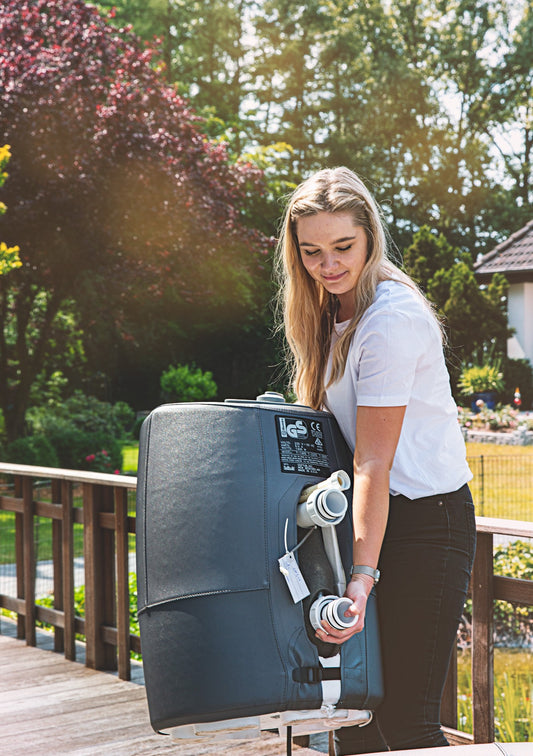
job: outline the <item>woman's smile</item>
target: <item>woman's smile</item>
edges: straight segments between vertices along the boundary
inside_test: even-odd
[[[327,281],[331,283],[335,282],[341,279],[343,277],[342,276],[346,275],[346,271],[343,272],[335,275],[325,275],[325,273],[322,277]]]

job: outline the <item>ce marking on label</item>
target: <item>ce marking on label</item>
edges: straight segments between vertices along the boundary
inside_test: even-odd
[[[316,421],[311,421],[311,429],[314,431],[319,431],[321,430],[320,425],[320,423]]]

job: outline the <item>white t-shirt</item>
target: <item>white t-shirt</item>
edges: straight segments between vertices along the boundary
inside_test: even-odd
[[[402,494],[411,499],[455,491],[471,479],[472,474],[467,464],[464,440],[457,420],[457,408],[452,396],[448,373],[445,364],[439,327],[418,294],[406,285],[395,281],[385,281],[378,285],[374,301],[362,317],[352,339],[343,376],[326,390],[326,408],[333,413],[349,446],[354,450],[357,406],[406,406],[402,428],[390,475],[390,494]],[[333,344],[348,325],[348,321],[336,325],[332,338]],[[326,383],[329,377],[332,362],[327,366]]]

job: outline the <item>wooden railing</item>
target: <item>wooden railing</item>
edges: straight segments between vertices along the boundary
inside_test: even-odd
[[[136,488],[136,477],[84,472],[0,463],[0,475],[13,475],[13,491],[0,496],[0,510],[15,512],[15,548],[17,597],[0,594],[0,607],[18,613],[17,636],[30,645],[36,645],[36,620],[48,623],[54,628],[54,650],[63,652],[67,659],[76,660],[75,633],[84,634],[86,642],[86,666],[96,669],[118,669],[120,679],[130,679],[130,649],[140,652],[140,638],[129,632],[128,535],[135,532],[135,518],[128,515],[128,491]],[[52,519],[52,551],[54,608],[36,605],[35,590],[36,555],[34,532],[35,516]],[[74,523],[83,524],[83,542],[85,601],[85,618],[74,616]],[[43,479],[51,482],[52,502],[37,499],[39,489],[35,484]],[[73,492],[81,488],[81,506],[75,506]]]
[[[495,575],[493,568],[493,549],[494,535],[503,535],[515,538],[533,538],[533,522],[476,517],[477,540],[476,553],[470,584],[470,592],[472,599],[472,694],[473,716],[473,738],[456,731],[457,725],[457,667],[455,654],[450,667],[443,699],[441,715],[442,722],[453,731],[447,734],[451,741],[459,743],[465,742],[486,743],[493,742],[495,738],[494,715],[494,634],[493,629],[494,601],[499,599],[533,607],[533,581]]]
[[[136,489],[136,477],[92,473],[0,463],[0,479],[9,477],[13,485],[0,491],[0,510],[15,512],[16,596],[0,594],[0,607],[17,613],[17,635],[29,645],[36,645],[36,621],[48,622],[54,629],[54,649],[73,661],[76,654],[75,633],[84,634],[86,642],[86,666],[96,669],[117,669],[120,679],[130,680],[130,650],[140,651],[140,638],[129,631],[128,545],[129,535],[135,533],[135,517],[128,515],[128,492]],[[451,741],[485,743],[494,741],[493,668],[493,602],[497,599],[533,606],[533,581],[497,576],[493,573],[493,534],[502,534],[519,538],[533,538],[533,523],[477,517],[478,544],[471,584],[473,604],[472,663],[473,737],[457,730],[457,677],[456,662],[451,665],[443,701],[442,718]],[[51,518],[54,608],[43,607],[36,603],[35,590],[36,553],[34,535],[34,517]],[[74,610],[74,523],[81,523],[83,527],[85,618],[77,617]],[[50,481],[52,502],[39,500],[38,481]],[[74,491],[81,494],[80,500],[74,501]]]

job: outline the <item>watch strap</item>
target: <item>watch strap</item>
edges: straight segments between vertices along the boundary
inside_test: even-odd
[[[371,576],[374,580],[374,584],[378,583],[380,576],[380,572],[379,570],[366,565],[353,565],[351,569],[350,575],[352,576],[355,574],[365,574]]]

